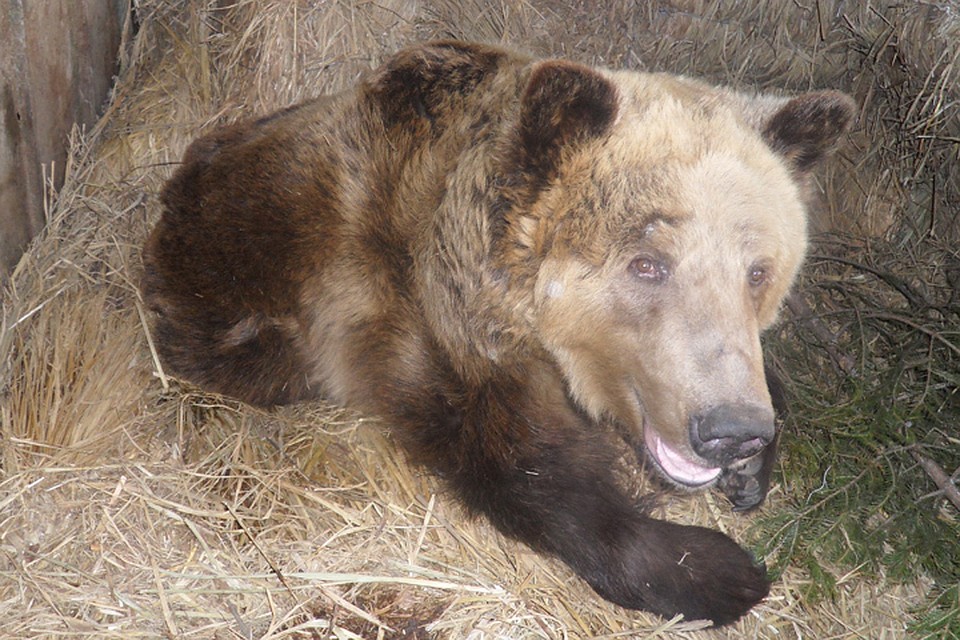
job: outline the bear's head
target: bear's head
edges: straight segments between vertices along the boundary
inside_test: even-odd
[[[830,150],[853,118],[853,102],[837,92],[812,93],[789,99],[739,94],[674,76],[601,71],[550,60],[534,68],[523,97],[507,155],[517,194],[503,225],[517,263],[533,264],[533,319],[538,337],[562,370],[572,396],[594,419],[615,421],[635,446],[643,447],[662,473],[678,486],[694,488],[714,483],[723,469],[756,455],[775,439],[775,421],[765,377],[760,335],[772,322],[801,265],[807,242],[805,201],[812,169]]]

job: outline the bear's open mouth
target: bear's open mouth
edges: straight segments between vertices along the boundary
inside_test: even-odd
[[[690,488],[700,487],[714,481],[720,474],[722,469],[718,467],[708,467],[693,461],[671,447],[663,440],[657,431],[645,422],[644,427],[644,437],[647,450],[650,456],[659,468],[668,478],[677,483]]]

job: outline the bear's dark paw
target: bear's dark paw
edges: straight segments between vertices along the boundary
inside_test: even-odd
[[[734,622],[745,614],[768,594],[770,585],[764,565],[756,563],[753,557],[728,537],[718,532],[700,527],[683,526],[649,519],[635,538],[626,545],[619,558],[615,558],[595,588],[606,599],[625,607],[646,610],[670,619],[680,612],[688,620],[709,620],[718,626]],[[624,574],[613,575],[621,566]]]
[[[717,483],[717,487],[724,493],[733,505],[733,510],[739,512],[748,511],[757,507],[764,501],[768,487],[768,481],[763,474],[763,454],[759,454],[738,465],[725,469]]]

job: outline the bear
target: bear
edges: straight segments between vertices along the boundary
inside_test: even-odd
[[[152,311],[155,345],[165,366],[184,380],[264,408],[320,398],[383,418],[411,460],[437,474],[468,513],[485,517],[502,533],[565,563],[603,598],[623,607],[727,625],[767,596],[770,584],[765,567],[725,534],[652,517],[648,499],[631,495],[617,478],[617,463],[632,446],[640,463],[684,491],[719,486],[739,511],[755,508],[765,497],[775,457],[778,428],[759,336],[774,320],[805,256],[811,171],[833,150],[853,119],[854,103],[843,93],[827,90],[786,97],[744,93],[676,75],[596,68],[561,59],[540,59],[494,45],[439,40],[402,49],[344,93],[311,99],[273,114],[223,127],[195,140],[161,193],[163,213],[144,246],[143,295]]]

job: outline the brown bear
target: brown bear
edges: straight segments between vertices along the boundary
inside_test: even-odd
[[[609,436],[619,434],[680,488],[720,485],[738,509],[754,508],[766,494],[776,435],[760,342],[801,264],[806,242],[804,194],[810,171],[843,134],[854,113],[850,98],[835,92],[811,93],[790,99],[750,96],[676,76],[596,69],[561,60],[536,60],[498,47],[439,41],[402,50],[350,91],[305,102],[269,116],[223,128],[195,141],[161,195],[165,210],[145,249],[144,292],[154,313],[157,348],[169,368],[187,380],[260,406],[324,397],[381,416],[393,427],[412,458],[440,475],[470,512],[485,515],[500,531],[565,562],[603,597],[625,607],[723,624],[736,620],[769,593],[766,572],[748,553],[720,532],[657,520],[618,484],[613,463],[619,450]]]

